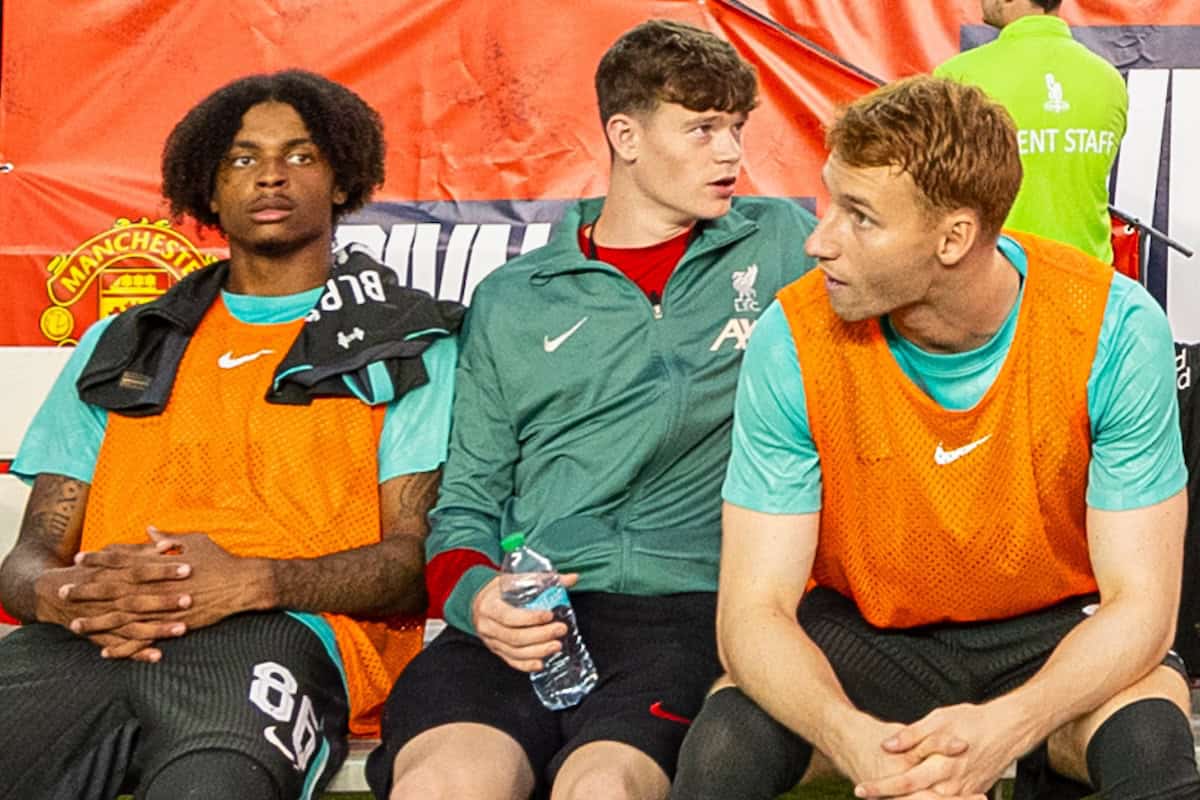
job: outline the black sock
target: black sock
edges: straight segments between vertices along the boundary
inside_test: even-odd
[[[1106,800],[1193,800],[1200,797],[1200,775],[1197,771],[1190,721],[1176,705],[1167,700],[1155,698],[1135,702],[1118,710],[1097,729],[1088,745],[1086,756],[1090,780]]]
[[[812,747],[774,719],[736,688],[725,688],[710,696],[693,722],[681,749],[677,772],[671,794],[672,800],[716,800],[769,800],[790,789],[799,781],[811,761]]]
[[[192,752],[177,758],[157,773],[137,796],[143,800],[232,800],[236,798],[253,798],[257,800],[279,800],[279,792],[274,780],[267,770],[246,755],[229,750],[211,749]]]

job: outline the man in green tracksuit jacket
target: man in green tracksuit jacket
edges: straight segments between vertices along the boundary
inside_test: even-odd
[[[954,57],[934,70],[937,75],[979,86],[1009,111],[1017,125],[1024,180],[1004,226],[1068,243],[1110,264],[1112,260],[1108,181],[1126,126],[1128,96],[1123,78],[1114,67],[1074,39],[1067,24],[1057,15],[1062,0],[981,0],[984,21],[1002,30],[997,40]]]
[[[653,20],[626,33],[602,59],[596,78],[600,112],[614,159],[608,196],[582,202],[567,214],[549,244],[504,266],[479,284],[466,323],[458,372],[451,448],[427,548],[431,614],[443,613],[450,626],[402,674],[385,709],[383,746],[371,757],[367,775],[379,797],[523,798],[553,789],[555,797],[665,798],[686,725],[720,671],[713,634],[720,531],[720,486],[729,452],[733,401],[740,360],[752,327],[777,290],[811,268],[799,245],[814,227],[813,216],[789,200],[732,197],[740,166],[742,128],[757,96],[755,74],[726,42],[686,24]],[[577,707],[549,712],[535,697],[527,675],[558,649],[566,627],[547,611],[512,608],[499,595],[501,536],[518,530],[566,576],[578,624],[600,675],[598,686]]]

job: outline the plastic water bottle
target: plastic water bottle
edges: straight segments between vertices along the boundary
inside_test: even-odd
[[[568,628],[560,650],[543,659],[543,669],[529,675],[536,694],[545,707],[552,710],[561,710],[578,704],[597,682],[598,677],[593,661],[579,633],[575,616],[565,589],[561,584],[558,573],[548,559],[525,545],[523,533],[511,533],[501,541],[505,554],[501,567],[500,587],[503,599],[513,606],[553,612],[555,621],[563,622]]]

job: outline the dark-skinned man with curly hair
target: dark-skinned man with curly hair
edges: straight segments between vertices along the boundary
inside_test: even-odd
[[[460,308],[397,286],[393,272],[357,250],[332,251],[335,221],[363,204],[383,181],[384,139],[378,114],[353,92],[316,74],[290,71],[235,80],[201,102],[171,131],[163,155],[163,193],[173,210],[224,232],[231,257],[186,276],[162,298],[96,323],[82,339],[28,431],[12,470],[33,484],[18,542],[0,569],[0,598],[25,624],[0,646],[0,703],[7,721],[0,733],[0,796],[109,798],[124,790],[145,798],[307,798],[319,793],[344,758],[347,732],[372,733],[387,689],[420,644],[420,623],[409,616],[424,610],[422,541],[446,449]]]

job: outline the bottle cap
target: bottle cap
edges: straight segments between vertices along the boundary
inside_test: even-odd
[[[514,532],[502,538],[501,542],[501,546],[504,552],[511,552],[523,546],[525,539],[525,534],[522,532]]]

